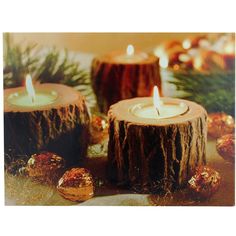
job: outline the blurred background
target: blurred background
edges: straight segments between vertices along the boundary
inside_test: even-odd
[[[145,50],[148,50],[168,40],[183,40],[190,37],[194,37],[204,35],[204,33],[11,33],[12,37],[15,43],[25,44],[26,43],[36,43],[43,46],[55,46],[59,48],[67,48],[68,50],[84,52],[88,53],[101,54],[109,52],[113,50],[121,50],[127,47],[128,44],[133,44],[137,48]]]
[[[90,74],[91,72],[91,62],[96,56],[109,53],[113,51],[119,51],[124,54],[128,45],[133,44],[135,51],[139,50],[153,54],[159,58],[159,63],[162,92],[163,95],[169,97],[179,97],[197,102],[205,107],[208,112],[225,112],[231,115],[235,116],[235,33],[207,33],[202,33],[4,33],[4,88],[23,86],[27,72],[31,74],[35,82],[44,83],[62,83],[73,87],[81,92],[87,98],[90,107],[96,107],[96,101],[91,84]]]

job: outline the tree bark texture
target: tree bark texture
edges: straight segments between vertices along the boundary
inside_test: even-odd
[[[76,164],[86,156],[89,136],[89,116],[85,102],[81,95],[79,95],[76,91],[72,91],[73,95],[74,95],[73,100],[65,98],[68,96],[61,97],[64,102],[60,103],[60,100],[48,108],[42,108],[38,110],[27,111],[23,111],[18,108],[10,108],[5,103],[4,122],[4,139],[5,153],[13,153],[17,155],[29,155],[43,151],[49,151],[54,152],[66,159],[66,163],[69,165]],[[63,86],[62,89],[66,92],[71,92],[70,90],[63,88],[67,86]]]
[[[186,119],[181,122],[173,123],[169,122],[165,124],[158,125],[142,124],[138,122],[130,121],[126,120],[125,115],[123,119],[117,118],[116,113],[112,107],[109,112],[109,129],[108,164],[108,174],[110,179],[119,185],[128,186],[140,192],[152,192],[167,191],[175,189],[186,184],[197,166],[205,164],[206,160],[207,116],[204,109],[198,114],[194,118]]]
[[[159,67],[159,59],[154,56],[149,56],[144,63],[128,64],[123,64],[115,62],[111,58],[103,57],[95,58],[92,63],[91,74],[91,79],[94,91],[96,95],[98,104],[100,111],[106,113],[111,105],[121,100],[136,97],[141,97],[150,96],[155,85],[159,87],[160,95],[161,93],[161,81]]]

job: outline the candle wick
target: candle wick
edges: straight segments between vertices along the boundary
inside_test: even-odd
[[[160,113],[158,108],[156,106],[156,110],[159,117],[160,115]]]

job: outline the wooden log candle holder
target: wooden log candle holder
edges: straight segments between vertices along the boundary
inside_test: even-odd
[[[161,81],[159,67],[159,59],[155,56],[137,52],[136,54],[129,56],[123,55],[119,52],[115,52],[110,54],[95,58],[92,63],[91,74],[91,79],[93,88],[96,95],[98,104],[100,111],[106,113],[111,105],[121,100],[136,97],[141,97],[150,96],[152,90],[154,85],[158,85],[161,94]]]
[[[135,109],[138,109],[145,104],[152,103],[151,98],[133,98],[135,99],[124,100],[112,105],[108,113],[109,121],[108,167],[108,173],[109,179],[118,185],[127,186],[139,192],[154,192],[174,190],[178,187],[184,186],[197,166],[201,165],[206,163],[207,115],[206,111],[198,104],[186,100],[167,98],[162,98],[162,101],[167,104],[186,104],[187,110],[183,114],[168,118],[148,119],[135,115]]]
[[[36,86],[36,97],[38,92],[39,99],[38,103],[42,102],[41,93],[49,94],[53,93],[57,95],[54,102],[34,106],[22,105],[18,104],[20,100],[19,97],[24,98],[25,87],[23,87],[4,90],[4,123],[5,153],[12,153],[22,155],[30,155],[42,151],[47,151],[54,152],[66,159],[67,164],[70,165],[74,164],[85,157],[87,150],[89,131],[89,114],[83,97],[76,91],[68,86],[57,84],[42,84]]]

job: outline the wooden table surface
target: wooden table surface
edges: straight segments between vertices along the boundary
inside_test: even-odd
[[[27,178],[19,177],[15,177],[8,174],[5,175],[5,205],[82,205],[106,205],[141,206],[155,205],[188,206],[230,206],[234,205],[235,192],[234,173],[234,165],[225,161],[217,154],[215,146],[215,140],[209,140],[207,147],[207,157],[208,165],[219,171],[222,177],[221,185],[219,191],[209,199],[204,201],[197,201],[192,199],[183,191],[170,194],[161,197],[157,195],[139,194],[135,194],[128,190],[120,189],[112,185],[106,184],[105,171],[106,157],[88,157],[84,166],[89,169],[96,178],[105,181],[104,185],[96,189],[96,193],[93,198],[80,204],[63,199],[57,192],[55,186],[48,186],[33,182]]]

